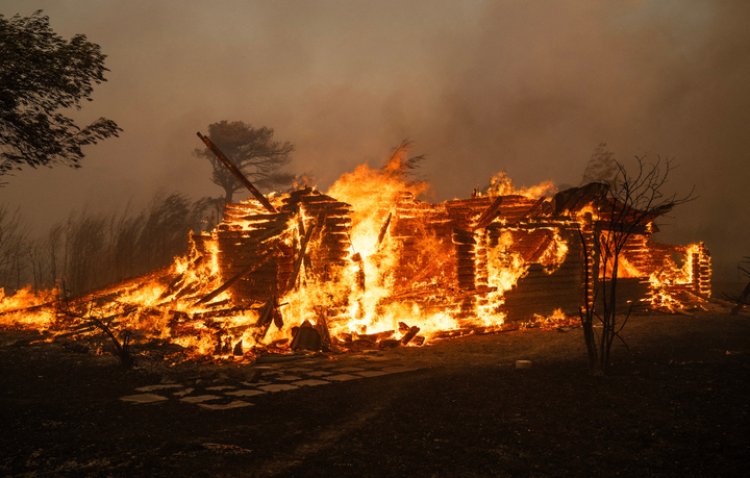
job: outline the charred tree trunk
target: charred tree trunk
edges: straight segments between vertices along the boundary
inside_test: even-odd
[[[585,233],[579,226],[578,231],[582,247],[582,260],[584,264],[583,291],[583,304],[579,311],[590,371],[594,376],[603,374],[600,363],[595,332],[593,327],[595,314],[595,308],[599,283],[598,279],[599,263],[598,247],[596,245],[598,231],[596,227],[592,233]]]

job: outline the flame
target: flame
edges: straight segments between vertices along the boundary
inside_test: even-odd
[[[696,264],[694,259],[706,261],[705,266],[710,275],[710,263],[703,250],[702,244],[694,243],[683,248],[679,258],[681,265],[677,264],[670,256],[665,257],[661,266],[649,275],[650,293],[646,300],[653,308],[670,312],[675,312],[686,307],[685,295],[689,295],[688,299],[694,299],[696,293],[705,296],[710,296],[710,290],[703,290],[699,282],[700,272],[695,269]]]
[[[559,308],[555,308],[552,313],[546,316],[539,314],[535,314],[532,323],[526,325],[528,326],[532,325],[546,330],[555,329],[561,327],[580,326],[579,318],[567,315]]]
[[[315,328],[321,336],[329,333],[331,346],[346,349],[420,345],[454,334],[502,328],[508,318],[504,299],[528,273],[531,266],[537,264],[551,276],[571,257],[570,237],[551,225],[529,230],[528,223],[511,225],[501,213],[492,219],[493,196],[514,196],[521,209],[531,210],[535,199],[549,196],[557,190],[549,180],[528,188],[517,188],[503,171],[491,179],[486,196],[476,195],[469,202],[465,226],[453,226],[448,203],[430,204],[418,200],[429,185],[407,179],[405,149],[401,147],[381,170],[362,165],[340,177],[324,195],[307,186],[288,193],[268,195],[268,200],[279,213],[270,215],[254,198],[228,205],[222,223],[213,231],[190,236],[188,252],[169,268],[77,298],[64,298],[58,290],[37,292],[25,287],[9,297],[0,289],[0,325],[35,328],[61,334],[72,330],[97,334],[97,322],[112,329],[133,331],[139,341],[162,340],[184,347],[187,357],[206,356],[225,359],[250,360],[263,351],[288,351],[302,325]],[[277,279],[270,297],[244,297],[233,288],[252,263],[239,265],[240,275],[226,263],[236,245],[244,255],[243,238],[267,232],[262,228],[272,228],[251,246],[278,259],[274,266]],[[697,244],[684,249],[685,259],[679,267],[669,260],[650,274],[653,305],[679,302],[670,295],[675,287],[695,283],[694,256],[705,257]],[[293,194],[332,202],[348,211],[332,218],[315,211],[314,202],[290,206]],[[559,220],[568,228],[599,220],[598,208],[592,203]],[[329,264],[325,256],[314,256],[329,247],[326,240],[335,235],[345,254],[339,265]],[[645,277],[649,274],[623,253],[618,264],[621,277]],[[550,316],[533,319],[543,327],[558,326],[572,320],[557,308]],[[469,260],[472,281],[460,280]]]
[[[487,195],[491,197],[517,195],[535,199],[553,196],[557,191],[556,186],[550,181],[544,181],[536,185],[526,187],[516,188],[511,179],[506,172],[502,170],[491,178],[490,185],[487,190]]]
[[[48,330],[55,320],[55,315],[48,305],[55,303],[58,291],[54,290],[33,292],[29,285],[8,296],[6,295],[4,289],[0,288],[0,325],[8,326],[36,328],[40,330]]]

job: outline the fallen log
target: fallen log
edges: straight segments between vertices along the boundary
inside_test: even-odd
[[[252,307],[242,306],[233,307],[196,313],[192,315],[194,319],[209,319],[223,317],[227,317],[248,311],[248,310],[252,310]]]
[[[387,340],[383,340],[378,343],[378,347],[381,349],[386,349],[399,347],[402,343],[397,339],[385,339]]]
[[[370,334],[356,334],[355,339],[360,340],[368,341],[373,343],[373,345],[378,342],[383,340],[390,339],[394,335],[395,331],[391,330]]]
[[[55,306],[57,300],[53,301],[28,307],[24,307],[15,309],[8,310],[0,312],[0,316],[11,315],[17,313],[25,313],[32,312],[51,306]]]
[[[401,345],[405,346],[406,345],[414,339],[417,334],[420,330],[421,329],[417,326],[413,326],[408,329],[408,330],[404,336],[402,337],[400,341]]]

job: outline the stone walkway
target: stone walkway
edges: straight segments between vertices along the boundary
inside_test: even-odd
[[[177,402],[196,405],[203,409],[215,411],[254,406],[251,398],[309,387],[323,386],[334,383],[346,382],[415,371],[421,368],[413,366],[406,366],[400,361],[377,356],[355,361],[349,360],[338,362],[331,362],[324,359],[311,359],[281,363],[260,364],[252,367],[256,374],[257,379],[253,381],[241,381],[228,378],[220,380],[206,381],[199,379],[187,381],[183,383],[162,383],[138,387],[133,394],[120,397],[120,400],[137,405]]]

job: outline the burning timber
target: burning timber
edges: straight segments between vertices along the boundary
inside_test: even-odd
[[[265,197],[245,179],[253,198],[226,206],[222,222],[212,231],[191,235],[189,254],[176,260],[172,267],[82,297],[65,298],[54,292],[34,294],[25,289],[1,301],[0,323],[40,328],[55,337],[107,332],[119,350],[129,343],[173,343],[203,356],[253,357],[260,352],[287,352],[293,350],[352,350],[421,345],[437,338],[512,328],[535,321],[563,320],[575,315],[588,298],[584,280],[599,273],[600,262],[584,255],[602,232],[623,226],[610,217],[601,183],[544,195],[531,191],[497,190],[436,204],[418,200],[425,185],[406,181],[395,156],[382,170],[362,166],[340,178],[326,194],[309,187]],[[683,246],[659,244],[652,240],[655,216],[634,228],[618,259],[620,302],[671,310],[703,303],[710,295],[710,255],[702,244]]]

